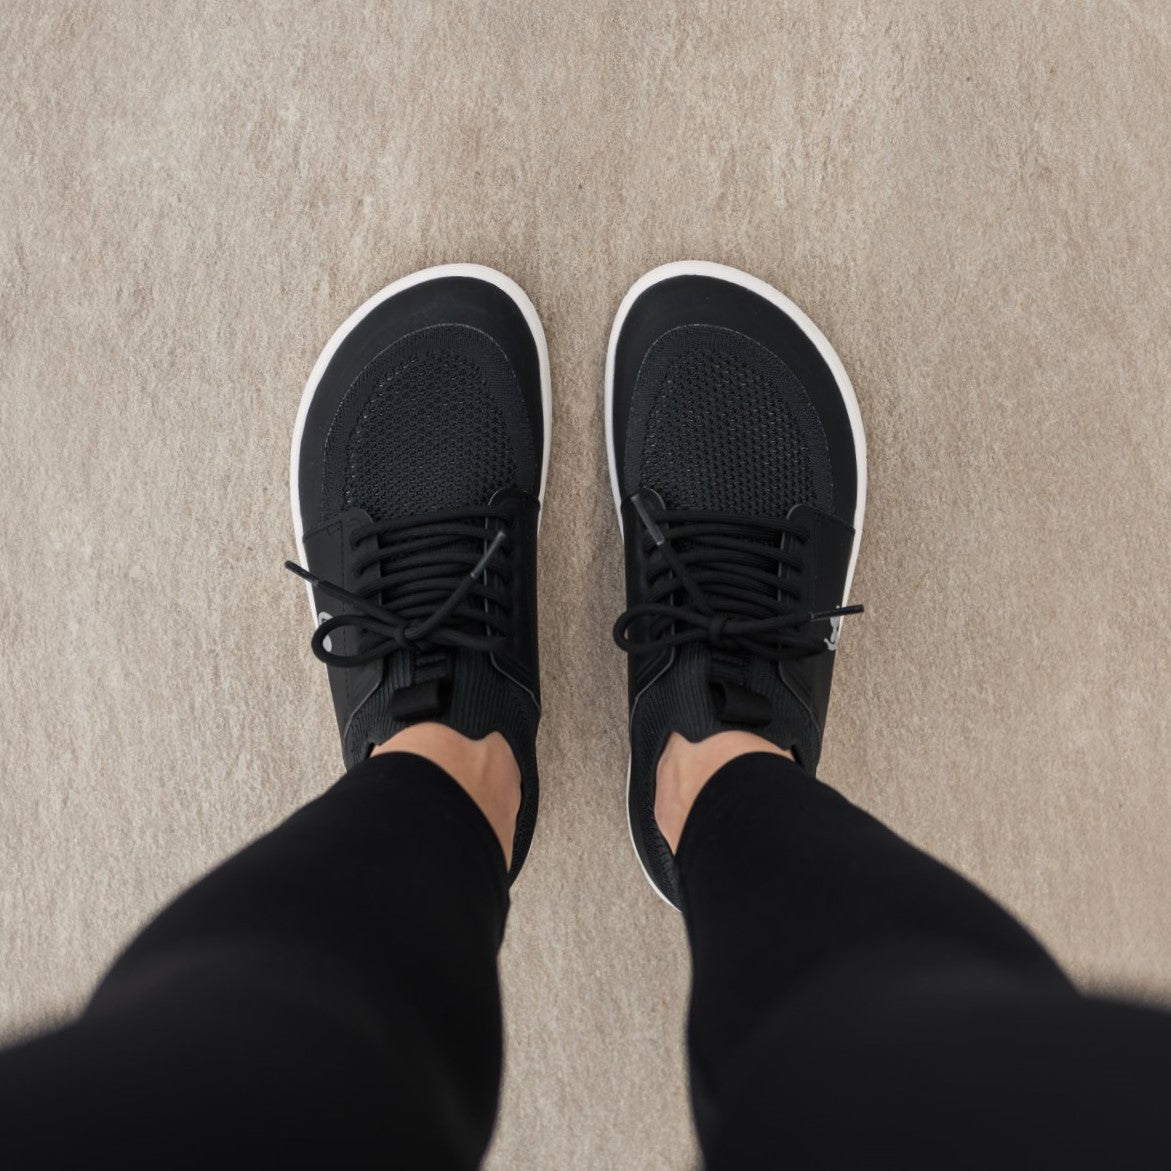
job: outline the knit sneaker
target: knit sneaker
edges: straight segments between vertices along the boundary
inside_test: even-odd
[[[865,444],[858,404],[841,362],[817,327],[779,291],[741,271],[708,262],[681,262],[660,267],[641,278],[625,296],[611,332],[606,371],[606,416],[610,474],[624,540],[628,608],[615,626],[615,639],[628,656],[631,759],[627,802],[632,841],[649,881],[664,898],[678,906],[679,892],[675,861],[654,816],[657,762],[672,730],[694,742],[722,730],[747,729],[792,752],[800,765],[813,775],[819,759],[842,615],[862,609],[845,605],[859,549],[866,488]]]
[[[345,765],[350,768],[397,731],[419,721],[436,721],[475,739],[499,730],[519,762],[523,791],[513,848],[511,878],[521,869],[531,839],[539,798],[534,742],[540,713],[537,642],[536,545],[548,459],[551,412],[549,364],[544,334],[532,302],[510,278],[483,266],[460,264],[427,269],[394,282],[361,306],[333,335],[309,376],[296,421],[291,454],[291,501],[301,567],[288,563],[307,583],[315,630],[311,649],[327,665]]]

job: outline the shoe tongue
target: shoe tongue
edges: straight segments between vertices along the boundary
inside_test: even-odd
[[[770,725],[775,717],[779,680],[775,679],[775,664],[742,648],[706,647],[706,686],[717,721],[724,727],[760,730]],[[738,523],[730,518],[721,528],[721,535],[746,541],[752,549],[713,554],[713,564],[735,575],[737,568],[759,571],[781,581],[795,575],[795,571],[781,562],[780,553],[794,538],[748,522]],[[776,612],[774,603],[784,595],[778,582],[760,581],[746,573],[730,586],[718,582],[701,584],[706,599],[716,614],[730,613],[740,617],[772,617]],[[705,543],[702,537],[694,541],[678,541],[677,550],[683,553]],[[758,606],[751,599],[754,594],[761,599]]]
[[[389,703],[389,714],[394,720],[406,723],[442,718],[450,703],[455,648],[425,644],[393,652],[387,659],[383,679],[392,693]],[[468,570],[466,564],[458,559],[460,554],[472,553],[479,557],[486,543],[486,537],[455,537],[427,548],[426,559],[435,565],[434,575],[451,581],[450,589],[455,589]],[[404,599],[410,597],[412,585],[400,585],[378,592],[380,604],[398,612]],[[387,568],[393,574],[395,564],[394,539],[383,534],[378,535],[379,548],[389,553]],[[408,620],[413,623],[424,620],[428,615],[413,607]],[[445,598],[439,595],[430,604],[432,611],[443,605]],[[411,543],[409,532],[403,539],[403,543]],[[446,560],[455,555],[450,564]]]
[[[466,574],[467,568],[458,560],[459,555],[473,552],[478,556],[482,551],[486,538],[454,537],[441,543],[427,546],[425,554],[417,550],[407,554],[412,560],[425,556],[427,561],[434,564],[434,575],[457,580]],[[380,533],[377,538],[380,550],[386,553],[385,570],[390,574],[395,573],[396,559],[402,555],[396,552],[396,547],[410,544],[415,539],[409,532],[399,538]],[[411,594],[413,587],[412,583],[402,583],[379,591],[378,596],[379,604],[397,612],[404,598]],[[435,608],[442,604],[442,598],[435,600]],[[424,615],[415,615],[411,620],[418,621]],[[421,520],[419,525],[425,525],[427,521]]]
[[[676,491],[672,496],[665,495],[653,488],[642,488],[643,495],[662,510],[698,513],[724,525],[725,535],[747,541],[759,548],[759,553],[727,553],[725,563],[733,572],[738,564],[784,578],[792,576],[794,572],[782,564],[779,553],[793,542],[789,535],[778,535],[751,522],[721,521],[722,517],[743,517],[743,513],[719,507],[712,508],[710,489],[706,486],[698,486],[693,499]],[[764,600],[777,600],[780,590],[746,576],[737,585],[741,591],[758,595]],[[781,499],[764,502],[760,515],[767,517],[786,516],[788,511]],[[716,584],[705,590],[718,610],[721,596],[721,586]],[[682,552],[704,542],[681,541],[675,546]]]
[[[713,562],[734,575],[739,568],[755,570],[784,579],[793,576],[793,571],[781,562],[780,553],[793,539],[787,535],[779,535],[748,523],[739,524],[729,521],[723,528],[723,535],[745,541],[755,546],[752,551],[722,551],[723,555],[713,557]],[[716,582],[704,586],[705,595],[718,613],[721,609],[721,602],[731,602],[740,608],[752,604],[738,594],[759,595],[763,604],[779,599],[780,591],[776,586],[757,580],[745,573],[732,588]],[[704,540],[680,541],[676,547],[680,552],[692,550],[697,546],[703,546]],[[774,612],[771,608],[761,609],[761,617]],[[726,593],[729,588],[736,591],[732,594]]]

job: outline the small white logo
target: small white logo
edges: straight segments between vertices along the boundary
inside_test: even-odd
[[[318,615],[318,627],[333,617],[328,613],[322,610]],[[323,642],[323,649],[327,652],[332,652],[331,636],[326,636]]]
[[[842,617],[838,616],[830,619],[831,623],[831,635],[824,640],[829,651],[835,651],[839,641],[842,621]]]

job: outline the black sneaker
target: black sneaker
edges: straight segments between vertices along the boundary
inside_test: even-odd
[[[520,287],[499,272],[476,265],[449,265],[422,271],[392,283],[360,307],[329,340],[306,385],[294,431],[290,475],[294,526],[303,569],[289,565],[307,581],[315,628],[312,650],[327,665],[346,767],[352,767],[395,732],[420,720],[441,722],[474,739],[499,730],[520,765],[523,793],[512,854],[512,877],[520,870],[531,839],[539,795],[534,743],[539,717],[535,547],[548,461],[551,403],[547,346],[536,311]]]
[[[721,730],[748,729],[786,749],[813,775],[820,755],[841,616],[862,608],[845,606],[861,536],[866,480],[865,442],[858,405],[841,362],[817,327],[781,293],[756,278],[722,265],[682,261],[655,269],[636,282],[621,304],[610,338],[606,374],[606,423],[611,479],[625,545],[628,608],[614,628],[617,642],[628,653],[631,755],[627,810],[633,843],[648,878],[660,895],[678,906],[679,892],[674,858],[654,819],[656,767],[667,738],[674,730],[693,742]]]

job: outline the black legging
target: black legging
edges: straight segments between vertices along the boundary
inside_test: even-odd
[[[475,1167],[489,1140],[498,1096],[502,1041],[496,958],[509,905],[501,850],[469,796],[439,768],[411,754],[374,757],[176,900],[127,948],[78,1022],[0,1055],[0,1140],[7,1166],[121,1162],[205,1166],[251,1156],[268,1164]],[[692,1088],[700,1139],[710,1167],[1024,1166],[1160,1164],[1166,1157],[1165,1121],[1171,1102],[1171,1015],[1078,995],[1035,940],[987,897],[784,759],[754,754],[724,767],[699,796],[679,849],[695,979],[689,1025]]]

